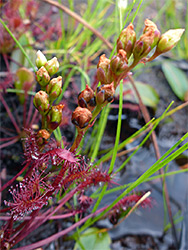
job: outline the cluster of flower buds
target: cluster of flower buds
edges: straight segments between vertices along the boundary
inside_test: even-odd
[[[180,39],[185,29],[178,29],[170,30],[165,33],[161,35],[155,23],[146,18],[145,22],[145,26],[143,30],[143,33],[137,41],[136,36],[132,22],[121,32],[117,41],[117,54],[112,57],[111,60],[102,55],[97,66],[97,77],[101,84],[111,84],[113,81],[115,89],[120,80],[124,78],[130,70],[136,66],[140,62],[144,62],[151,61],[159,55],[168,51],[174,47]],[[153,48],[156,48],[154,54],[148,59],[145,58]],[[131,56],[133,56],[133,60],[132,64],[128,61]]]
[[[62,91],[62,77],[60,76],[51,79],[51,76],[58,72],[59,67],[59,63],[55,57],[48,61],[41,51],[38,51],[37,54],[36,64],[39,69],[36,73],[36,79],[41,86],[41,90],[35,94],[33,101],[34,105],[39,112],[42,116],[42,128],[37,135],[42,139],[47,140],[52,132],[61,124],[62,118],[62,110],[64,106],[62,104],[54,106],[52,105],[55,100],[59,97]]]
[[[107,103],[112,102],[115,92],[114,87],[112,82],[111,84],[101,85],[101,86],[97,88],[95,92],[87,85],[86,84],[86,88],[83,91],[79,93],[78,98],[78,105],[79,105],[72,114],[72,123],[80,129],[83,129],[88,126],[92,118],[92,112],[95,108],[96,106],[100,106],[101,108],[107,104]]]

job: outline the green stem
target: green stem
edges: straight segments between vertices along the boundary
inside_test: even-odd
[[[0,18],[0,22],[12,38],[20,49],[26,58],[33,69],[34,72],[36,72],[36,68],[28,56],[24,49],[20,43],[16,38],[14,35],[7,26],[4,21]]]

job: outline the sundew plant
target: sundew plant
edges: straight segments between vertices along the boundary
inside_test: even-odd
[[[32,63],[23,48],[4,22],[0,20],[3,27],[19,46],[28,59],[35,72],[36,80],[40,90],[34,93],[33,106],[40,117],[40,122],[37,129],[33,129],[32,125],[23,129],[24,133],[23,142],[25,160],[21,170],[16,176],[2,186],[1,191],[9,189],[10,198],[5,199],[0,213],[7,218],[0,231],[0,242],[2,250],[7,250],[17,246],[16,249],[36,249],[52,242],[65,235],[79,243],[79,238],[82,232],[101,219],[108,219],[114,226],[119,223],[137,208],[142,207],[152,207],[151,192],[143,192],[134,191],[137,186],[146,181],[155,173],[160,170],[188,148],[188,143],[184,142],[188,136],[187,133],[162,156],[158,157],[157,161],[135,181],[120,187],[115,175],[122,170],[128,161],[151,136],[155,143],[154,131],[161,120],[175,112],[177,108],[169,111],[171,104],[158,119],[150,119],[147,110],[138,94],[142,112],[147,124],[126,140],[119,144],[123,95],[123,84],[126,84],[125,79],[130,79],[135,88],[134,82],[131,75],[131,70],[141,63],[148,64],[160,55],[172,49],[179,41],[185,29],[172,29],[161,34],[155,23],[146,18],[142,35],[138,38],[132,23],[122,30],[115,45],[116,50],[111,58],[107,58],[105,54],[101,55],[96,67],[97,87],[92,87],[87,84],[77,97],[77,106],[67,118],[75,125],[76,131],[75,139],[72,144],[66,144],[66,140],[61,137],[60,125],[67,116],[63,102],[63,79],[59,71],[59,60],[55,57],[49,60],[40,50],[36,52],[36,68]],[[82,153],[82,146],[87,143],[84,138],[88,131],[95,128],[96,120],[100,118],[101,134],[105,128],[105,118],[108,114],[109,106],[113,101],[118,87],[119,89],[119,116],[115,143],[113,149],[99,159],[96,154],[90,159]],[[23,247],[16,245],[44,223],[57,219],[71,222],[66,228],[46,238]],[[133,139],[141,134],[145,134],[144,138],[129,158],[120,166],[114,168],[117,152]],[[103,196],[121,189],[121,193],[111,204],[100,207]],[[103,169],[100,163],[110,157],[112,158],[108,168]],[[0,100],[4,100],[2,91]],[[160,175],[152,178],[162,177],[163,171]],[[17,180],[17,184],[13,183]]]

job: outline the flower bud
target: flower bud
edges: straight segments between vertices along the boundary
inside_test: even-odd
[[[44,66],[42,66],[36,73],[36,79],[38,83],[39,83],[41,87],[45,87],[49,82],[50,81],[50,77],[47,70],[46,70]]]
[[[49,98],[50,102],[52,102],[58,97],[59,97],[62,91],[62,77],[60,76],[56,77],[58,78],[53,78],[47,86],[46,88],[46,92],[49,94]]]
[[[118,54],[113,56],[110,62],[110,66],[112,71],[115,75],[119,76],[121,73],[126,72],[126,71],[128,68],[128,61],[126,56],[126,52],[124,50],[120,49],[118,53]]]
[[[42,129],[38,131],[37,136],[42,138],[46,140],[50,138],[50,134],[46,129]]]
[[[44,65],[50,76],[54,75],[59,69],[59,63],[56,57],[53,58],[45,63],[45,65]]]
[[[152,33],[153,38],[153,42],[151,46],[151,49],[153,49],[157,44],[160,38],[160,32],[157,27],[155,23],[148,19],[146,19],[144,23],[145,23],[145,28],[144,26],[143,34],[148,33],[146,32]]]
[[[158,30],[156,25],[151,21],[147,19],[146,19],[145,23],[145,27],[143,33],[143,35],[136,41],[135,46],[133,52],[134,58],[137,62],[138,61],[147,55],[156,45],[159,40],[160,36],[160,31]]]
[[[43,91],[40,91],[36,93],[33,100],[34,105],[42,115],[45,115],[49,110],[50,106],[48,97],[47,93]]]
[[[95,108],[96,104],[95,99],[94,92],[87,84],[85,90],[83,90],[83,91],[79,93],[78,98],[78,102],[79,106],[83,108],[87,108],[91,111]]]
[[[37,67],[40,68],[46,64],[47,60],[43,53],[39,50],[38,50],[36,54],[37,55],[36,64]]]
[[[132,23],[131,23],[126,27],[128,28],[123,29],[119,36],[119,38],[117,40],[117,52],[121,49],[125,50],[127,54],[127,59],[129,59],[129,58],[132,53],[136,39],[136,34],[134,30],[134,27]]]
[[[51,132],[57,128],[61,123],[62,119],[62,110],[64,106],[65,105],[60,104],[56,106],[52,106],[52,107],[47,116],[47,127],[50,132]]]
[[[77,126],[81,129],[86,128],[84,127],[88,126],[89,122],[92,118],[92,113],[87,108],[77,107],[73,113],[72,114],[72,119],[71,119],[73,124]]]
[[[112,82],[112,84],[104,85],[99,86],[96,91],[96,103],[99,105],[104,104],[106,102],[112,102],[114,97],[115,91],[113,84]]]
[[[113,80],[112,71],[111,73],[110,64],[110,60],[106,58],[105,54],[104,54],[100,57],[97,67],[97,76],[98,80],[102,83],[100,84],[110,84]]]
[[[180,39],[182,35],[185,30],[186,29],[172,29],[170,30],[169,30],[163,34],[162,35],[157,45],[156,52],[156,53],[161,54],[166,52],[170,50],[177,44]]]
[[[50,134],[46,129],[42,129],[38,131],[37,136],[37,144],[41,146],[46,144],[48,139],[50,138]]]

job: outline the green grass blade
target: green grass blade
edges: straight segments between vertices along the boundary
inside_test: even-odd
[[[123,83],[120,83],[120,87],[119,104],[119,108],[118,119],[116,135],[115,144],[114,143],[113,153],[109,169],[108,173],[111,174],[113,170],[113,166],[114,166],[117,154],[119,141],[120,137],[121,127],[122,116],[123,100]]]
[[[16,38],[9,28],[7,26],[4,21],[0,18],[0,22],[12,38],[20,49],[26,58],[33,69],[34,73],[35,72],[37,71],[35,66],[30,59],[24,49],[20,43]]]

